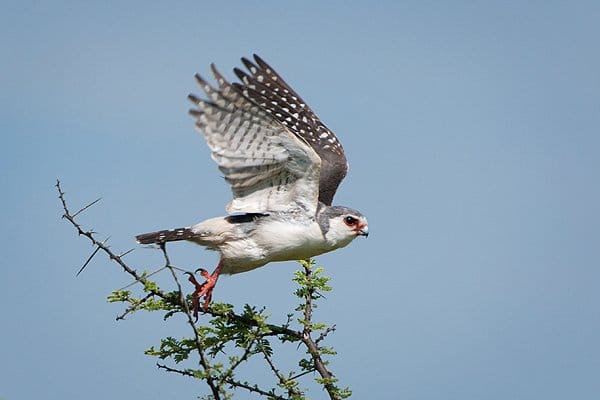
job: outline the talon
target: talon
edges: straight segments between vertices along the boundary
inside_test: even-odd
[[[188,281],[192,283],[195,287],[196,292],[197,291],[200,290],[201,286],[202,286],[196,279],[193,273],[189,272],[187,272],[183,273],[189,275],[188,277]]]
[[[198,268],[200,269],[196,270],[197,272],[199,271],[201,276],[208,280],[210,277],[210,276],[207,270],[202,268]]]
[[[208,271],[202,268],[197,269],[195,272],[200,272],[200,275],[204,277],[207,280],[201,284],[196,280],[194,274],[187,272],[189,281],[194,285],[194,291],[192,294],[192,301],[193,315],[197,321],[200,304],[200,298],[203,297],[204,301],[202,308],[205,313],[208,310],[209,304],[212,298],[212,292],[215,286],[221,271],[221,263],[219,263],[215,270],[211,275]]]

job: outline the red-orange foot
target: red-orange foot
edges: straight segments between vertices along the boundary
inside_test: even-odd
[[[203,311],[206,312],[212,297],[212,292],[219,277],[220,269],[218,266],[212,274],[210,274],[204,269],[199,269],[200,273],[206,280],[204,283],[200,284],[192,273],[188,273],[188,279],[195,287],[192,297],[193,315],[197,321],[200,304],[200,298],[204,297]]]

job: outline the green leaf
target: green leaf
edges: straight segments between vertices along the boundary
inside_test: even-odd
[[[144,283],[144,291],[147,292],[158,292],[159,290],[159,288],[156,282],[148,280],[145,280]]]
[[[130,291],[126,290],[115,290],[107,297],[107,301],[111,303],[116,302],[127,302],[129,301]]]

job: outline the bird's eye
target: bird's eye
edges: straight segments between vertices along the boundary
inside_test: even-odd
[[[347,216],[344,218],[344,222],[349,226],[353,226],[357,224],[358,220],[355,218],[351,216]]]

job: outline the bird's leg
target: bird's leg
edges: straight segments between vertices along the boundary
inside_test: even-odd
[[[192,294],[193,300],[192,307],[193,305],[193,315],[197,320],[200,303],[200,298],[204,296],[203,310],[206,312],[212,297],[212,292],[216,284],[222,268],[222,264],[220,261],[219,263],[211,275],[204,269],[199,269],[200,274],[207,280],[201,284],[197,281],[194,275],[190,273],[188,279],[196,288]]]

